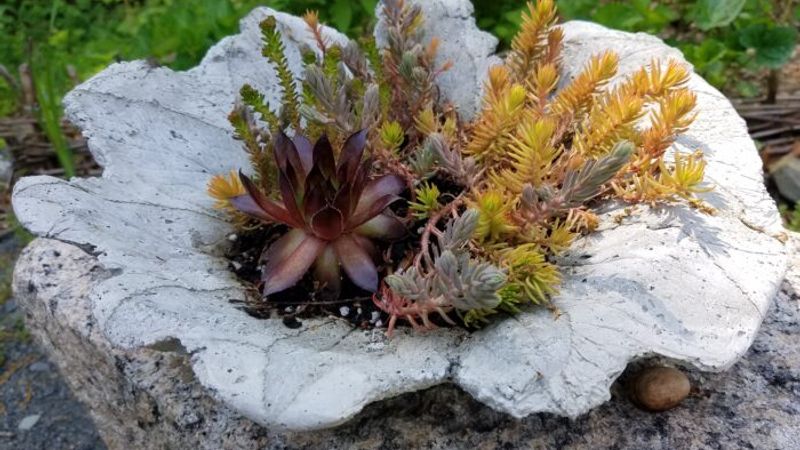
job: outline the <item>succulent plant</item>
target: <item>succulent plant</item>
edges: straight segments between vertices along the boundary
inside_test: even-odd
[[[469,243],[477,228],[479,215],[474,209],[467,211],[448,222],[444,231],[437,234],[438,245],[432,246],[426,258],[422,258],[409,268],[401,270],[385,278],[387,287],[382,290],[380,298],[374,297],[374,304],[391,316],[388,330],[390,334],[398,318],[406,319],[414,328],[429,329],[435,327],[428,319],[429,314],[436,312],[446,321],[452,323],[446,315],[447,311],[455,309],[464,313],[474,310],[489,311],[499,306],[501,299],[498,292],[507,280],[507,274],[502,269],[471,255],[468,249]],[[418,319],[424,324],[419,327]]]
[[[378,286],[378,272],[372,256],[377,252],[371,239],[391,239],[400,237],[406,232],[403,224],[385,210],[405,187],[404,180],[394,175],[386,175],[370,180],[372,163],[363,159],[366,142],[366,129],[347,137],[336,163],[333,148],[325,134],[313,145],[308,139],[298,134],[291,139],[280,131],[274,138],[274,153],[279,173],[280,200],[273,200],[263,193],[248,176],[238,174],[247,193],[230,199],[230,204],[237,210],[268,223],[282,223],[292,229],[268,247],[262,256],[264,264],[262,269],[263,295],[267,296],[295,285],[313,265],[315,270],[315,276],[323,288],[336,293],[340,291],[340,266],[354,284],[363,289],[375,292]]]
[[[250,157],[255,178],[218,175],[209,183],[209,192],[239,226],[248,225],[248,216],[292,228],[263,253],[264,296],[294,286],[313,265],[319,285],[312,289],[340,292],[341,268],[357,286],[375,293],[374,304],[389,316],[389,334],[400,319],[421,330],[458,318],[469,327],[497,312],[517,313],[524,303],[546,304],[558,291],[561,278],[556,259],[579,235],[595,231],[600,219],[592,209],[607,198],[647,204],[683,202],[708,213],[714,211],[695,195],[711,189],[704,182],[705,163],[702,153],[667,152],[680,134],[687,130],[695,117],[696,96],[688,87],[690,72],[676,61],[654,62],[613,83],[621,59],[611,50],[594,55],[570,81],[560,79],[564,33],[558,25],[555,0],[530,1],[504,63],[491,66],[486,75],[481,111],[468,122],[456,108],[440,99],[436,78],[454,65],[437,57],[438,38],[425,35],[421,3],[402,0],[382,0],[380,15],[386,39],[381,49],[373,39],[343,44],[324,39],[318,16],[309,12],[304,18],[314,42],[305,54],[301,97],[298,93],[273,19],[262,22],[264,53],[277,72],[281,87],[281,106],[267,104],[265,96],[246,84],[241,90],[241,103],[229,118]],[[407,230],[386,208],[407,186],[405,221],[416,222],[403,245],[404,256],[386,260],[386,277],[381,281],[372,258],[376,250],[372,239],[401,237]],[[313,145],[301,133],[290,139],[279,130],[302,127],[304,135],[321,138]],[[369,181],[371,170],[388,175]],[[361,160],[368,141],[371,160]]]

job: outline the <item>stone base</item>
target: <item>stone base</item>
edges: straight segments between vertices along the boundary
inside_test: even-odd
[[[93,284],[109,276],[95,258],[75,246],[52,240],[37,239],[24,251],[16,267],[14,283],[17,300],[26,312],[29,330],[59,368],[80,400],[88,405],[101,434],[111,449],[182,449],[333,448],[588,448],[800,448],[800,350],[795,341],[800,332],[800,315],[796,288],[800,288],[800,271],[793,267],[755,342],[745,358],[727,373],[711,374],[688,371],[694,386],[691,395],[679,408],[659,415],[636,410],[622,392],[622,383],[615,384],[613,400],[574,421],[541,413],[519,421],[483,406],[453,386],[442,386],[371,405],[351,422],[333,430],[309,433],[275,433],[256,424],[219,403],[194,377],[189,356],[177,341],[164,341],[149,348],[132,351],[113,348],[95,326],[86,295]]]

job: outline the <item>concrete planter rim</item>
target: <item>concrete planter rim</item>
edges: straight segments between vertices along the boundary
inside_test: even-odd
[[[609,399],[609,386],[631,360],[656,353],[707,370],[726,370],[748,349],[788,266],[785,247],[780,241],[780,218],[763,185],[759,158],[744,124],[727,99],[695,74],[689,84],[698,96],[699,119],[675,145],[681,152],[701,147],[709,159],[708,177],[718,188],[705,199],[720,211],[712,217],[681,206],[663,209],[637,208],[637,214],[618,225],[613,219],[621,207],[609,204],[598,233],[580,240],[560,261],[566,275],[561,294],[554,302],[564,313],[557,319],[544,309],[531,309],[469,335],[457,329],[417,335],[404,330],[388,342],[380,330],[354,331],[337,319],[306,320],[298,331],[287,328],[278,320],[257,320],[236,309],[228,300],[243,297],[243,290],[221,255],[231,230],[204,192],[209,176],[249,165],[225,118],[243,82],[252,83],[276,105],[278,94],[274,71],[260,56],[257,23],[267,15],[275,15],[283,31],[291,67],[300,74],[300,45],[310,40],[298,18],[261,7],[242,20],[242,32],[215,45],[197,68],[184,72],[152,67],[141,61],[113,65],[75,89],[64,100],[68,117],[85,132],[92,153],[105,169],[102,178],[63,180],[43,176],[23,178],[14,188],[13,207],[22,224],[37,235],[78,245],[94,254],[114,276],[97,284],[86,299],[94,320],[113,345],[133,349],[176,338],[191,354],[195,376],[221,401],[257,423],[274,428],[298,430],[325,428],[345,422],[369,403],[446,382],[455,383],[483,403],[517,417],[543,411],[574,417]],[[443,39],[440,58],[456,60],[455,69],[441,81],[442,95],[469,115],[478,109],[483,72],[498,59],[493,54],[497,40],[476,28],[470,3],[465,0],[423,1],[427,27]],[[609,48],[620,53],[620,73],[626,74],[657,57],[683,60],[681,54],[652,36],[614,31],[586,22],[565,23],[564,80],[575,74],[592,53]],[[325,35],[339,43],[345,37],[328,28]]]

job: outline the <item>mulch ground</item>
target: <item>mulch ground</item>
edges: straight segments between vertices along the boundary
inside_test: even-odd
[[[740,115],[747,121],[749,130],[752,138],[759,143],[761,155],[767,167],[782,157],[790,153],[800,157],[800,95],[783,97],[772,104],[766,104],[756,101],[735,101],[735,106]]]

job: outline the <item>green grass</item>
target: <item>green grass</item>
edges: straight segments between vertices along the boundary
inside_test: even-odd
[[[7,353],[6,346],[12,343],[27,343],[31,341],[31,336],[25,328],[24,320],[21,315],[15,317],[9,321],[7,320],[0,324],[0,369],[4,366],[7,359]]]
[[[54,73],[59,73],[62,84],[66,84],[66,64],[74,66],[79,76],[85,78],[97,72],[113,61],[147,58],[176,69],[187,69],[197,64],[209,47],[224,37],[238,31],[238,21],[256,6],[264,5],[298,14],[310,9],[320,10],[321,18],[354,36],[362,34],[373,20],[372,13],[377,0],[333,0],[198,0],[72,0],[11,0],[0,6],[0,61],[10,70],[43,54]]]
[[[795,232],[800,232],[800,201],[792,208],[788,205],[784,203],[779,204],[779,210],[784,220],[784,226],[788,229]]]
[[[0,62],[12,72],[23,62],[46,61],[46,68],[39,64],[35,69],[37,76],[42,69],[51,74],[53,91],[57,98],[70,87],[65,67],[72,65],[79,77],[85,79],[114,61],[147,58],[176,69],[187,69],[197,64],[210,46],[238,29],[238,21],[255,6],[264,5],[296,14],[312,9],[319,11],[322,20],[355,37],[367,31],[374,21],[373,12],[378,0],[6,0],[0,7]],[[690,60],[718,84],[725,81],[723,74],[731,69],[756,70],[761,67],[780,65],[797,37],[792,29],[800,19],[800,0],[673,0],[666,2],[647,0],[616,1],[556,0],[563,19],[588,19],[619,29],[662,34],[686,53]],[[474,0],[478,25],[500,37],[506,47],[516,31],[524,4],[523,0]],[[9,112],[9,95],[0,95],[0,114]],[[0,81],[0,94],[6,94],[9,88]],[[748,38],[752,33],[760,39]]]
[[[8,84],[4,79],[0,78],[0,117],[4,117],[9,115],[13,113],[16,108],[16,93]],[[0,148],[4,147],[0,144]]]
[[[60,102],[61,93],[56,85],[56,77],[52,65],[43,62],[34,67],[34,80],[36,99],[38,105],[39,123],[55,151],[66,178],[75,177],[75,165],[72,152],[68,142],[61,128],[62,108]]]
[[[348,32],[352,36],[358,36],[367,31],[373,20],[373,13],[377,0],[121,0],[7,0],[0,4],[0,63],[15,75],[20,64],[27,63],[33,68],[33,77],[37,84],[36,96],[40,106],[39,117],[43,128],[57,150],[59,159],[68,173],[73,173],[71,158],[64,138],[57,129],[61,113],[60,99],[74,84],[68,75],[69,66],[80,79],[87,79],[114,61],[144,59],[179,70],[191,68],[199,62],[210,46],[238,30],[239,20],[257,6],[263,5],[298,14],[310,9],[319,10],[322,20]],[[0,117],[8,116],[18,109],[17,94],[0,77]]]
[[[59,160],[69,176],[73,173],[72,160],[66,141],[57,126],[61,116],[60,98],[73,86],[67,68],[71,67],[80,80],[88,78],[114,61],[146,58],[175,69],[187,69],[197,64],[210,46],[238,30],[238,21],[255,6],[264,5],[299,15],[308,9],[319,10],[322,21],[356,37],[368,31],[374,22],[373,13],[378,0],[4,0],[0,5],[0,62],[15,76],[20,64],[27,63],[33,68],[41,125],[57,152]],[[635,0],[627,1],[556,0],[563,18],[592,20],[616,28],[660,34],[682,50],[699,71],[714,84],[742,94],[757,94],[760,88],[739,74],[750,74],[784,64],[797,39],[796,28],[800,19],[800,0]],[[517,28],[524,0],[474,0],[478,25],[500,37],[504,48],[508,46]],[[0,78],[0,117],[12,114],[17,108],[17,94]]]

